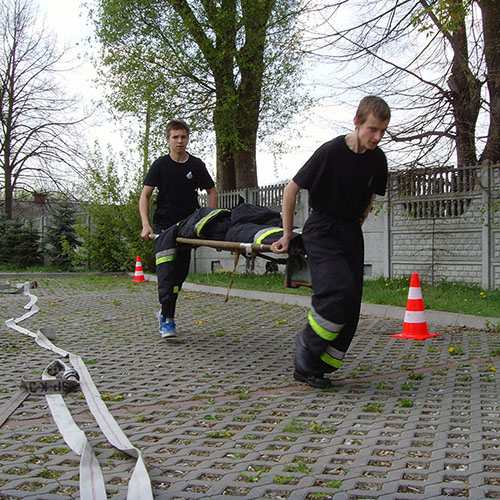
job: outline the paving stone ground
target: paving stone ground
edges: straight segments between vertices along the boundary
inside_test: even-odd
[[[332,376],[334,388],[321,391],[293,381],[291,369],[295,334],[304,323],[307,310],[301,307],[231,297],[226,304],[223,296],[181,291],[178,308],[179,339],[162,340],[157,333],[157,283],[135,283],[127,276],[100,278],[37,278],[39,287],[31,291],[38,297],[39,312],[20,324],[31,331],[49,327],[57,332],[56,345],[81,356],[110,411],[132,443],[142,451],[152,483],[155,499],[221,499],[334,500],[473,499],[500,498],[500,334],[464,328],[428,326],[440,336],[422,341],[392,338],[403,329],[401,321],[364,316],[342,368]],[[79,498],[79,457],[64,443],[43,397],[31,395],[0,428],[0,500],[23,498],[41,500]],[[6,327],[5,320],[24,315],[27,296],[1,294],[0,299],[0,407],[12,399],[22,376],[37,377],[56,356],[38,346],[32,339]],[[109,445],[80,394],[64,396],[75,420],[87,435],[103,469],[109,499],[126,499],[128,481],[136,461]]]

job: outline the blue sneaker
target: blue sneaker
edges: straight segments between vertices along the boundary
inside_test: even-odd
[[[168,318],[164,320],[161,314],[161,311],[158,312],[159,328],[159,332],[162,338],[174,337],[177,336],[175,323],[173,319]]]

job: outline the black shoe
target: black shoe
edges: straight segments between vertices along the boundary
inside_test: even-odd
[[[298,371],[294,370],[293,376],[295,380],[306,383],[312,387],[322,389],[326,388],[331,387],[331,380],[327,378],[321,377],[311,374],[305,374]]]

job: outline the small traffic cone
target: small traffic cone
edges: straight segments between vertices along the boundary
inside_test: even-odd
[[[431,337],[435,337],[440,334],[429,333],[425,316],[424,306],[418,273],[413,273],[411,276],[410,285],[402,333],[392,335],[392,337],[396,337],[417,340],[424,340]]]
[[[137,256],[135,269],[135,273],[133,282],[145,282],[146,280],[145,278],[141,261],[140,256]]]

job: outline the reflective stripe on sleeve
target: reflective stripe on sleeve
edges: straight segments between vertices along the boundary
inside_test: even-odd
[[[201,219],[195,226],[195,231],[198,237],[203,237],[202,231],[204,227],[209,221],[220,213],[223,212],[229,212],[229,209],[219,209],[213,211],[209,214]]]
[[[272,234],[283,231],[283,228],[276,227],[274,228],[267,228],[257,232],[254,237],[254,243],[258,244],[262,244],[262,243],[264,239]]]

